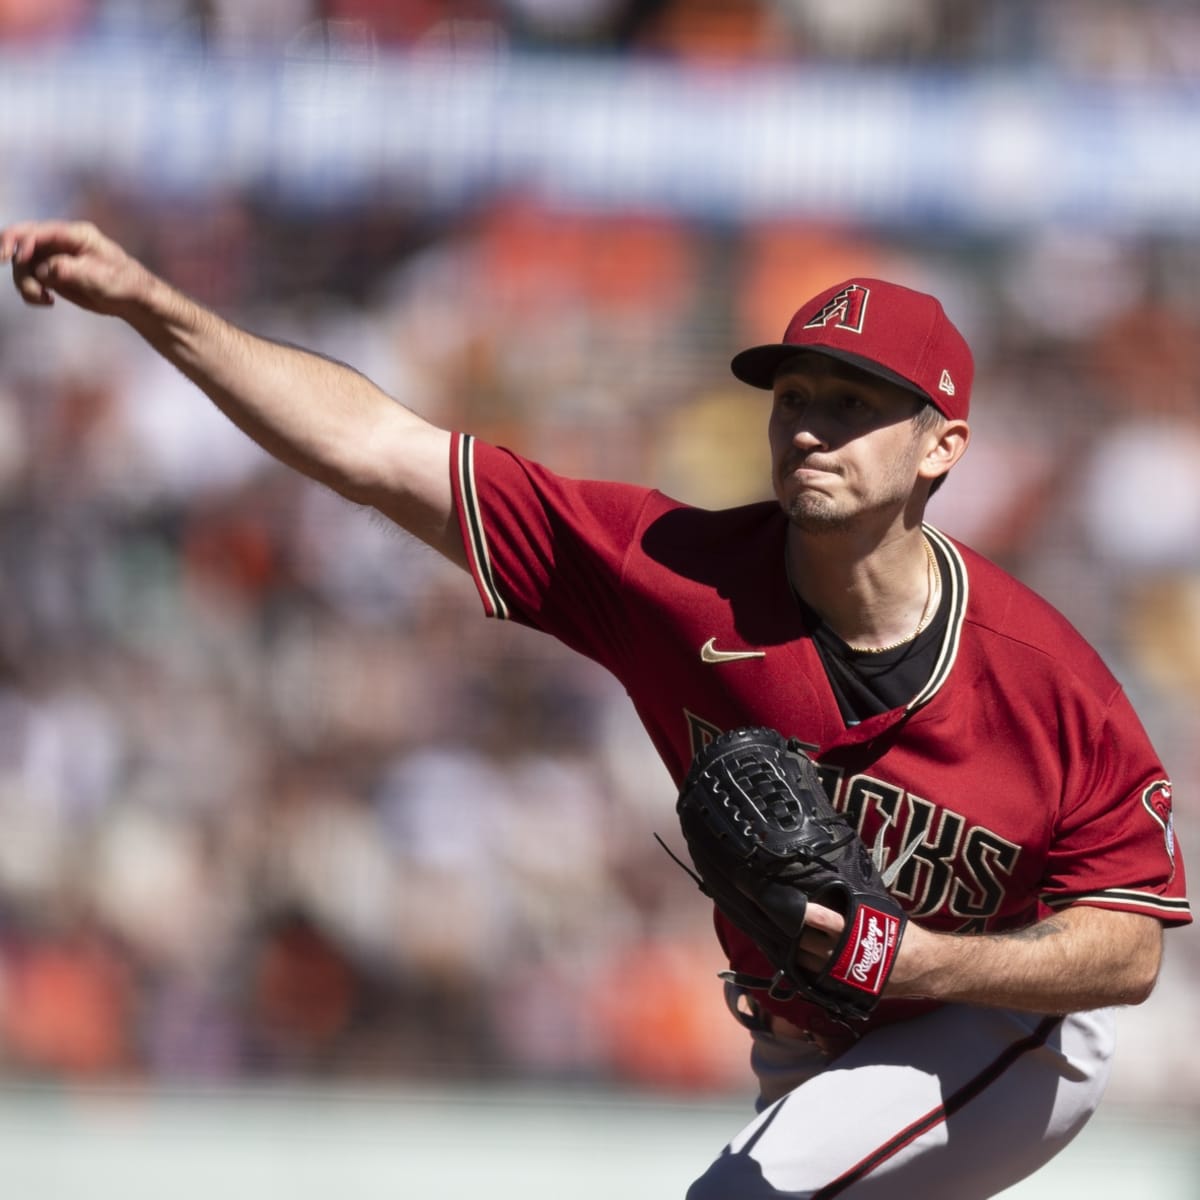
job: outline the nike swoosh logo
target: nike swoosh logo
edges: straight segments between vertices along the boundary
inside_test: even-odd
[[[702,647],[700,651],[700,657],[703,662],[713,664],[756,658],[765,658],[766,651],[723,651],[715,648],[715,637],[708,640]]]
[[[888,826],[884,825],[879,830],[872,852],[873,861],[881,873],[881,880],[884,886],[890,889],[907,863],[922,844],[923,834],[917,834],[905,848],[896,861],[885,870],[881,867],[886,855],[883,840]]]

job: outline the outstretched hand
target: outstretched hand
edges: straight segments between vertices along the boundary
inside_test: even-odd
[[[15,288],[28,305],[47,307],[54,303],[56,294],[84,309],[101,314],[120,316],[145,293],[153,278],[147,270],[90,222],[31,221],[17,223],[0,230],[0,262],[10,260]]]

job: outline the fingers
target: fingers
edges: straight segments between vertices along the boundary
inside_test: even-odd
[[[0,261],[11,261],[15,264],[28,263],[39,253],[54,252],[79,253],[99,237],[98,231],[90,222],[44,221],[25,221],[15,223],[0,230]]]
[[[47,306],[54,304],[54,290],[69,282],[72,260],[68,255],[54,255],[43,259],[35,258],[27,262],[17,262],[14,258],[14,283],[23,300],[28,304]]]
[[[10,261],[14,285],[26,304],[45,307],[53,305],[56,293],[82,307],[97,311],[107,311],[113,299],[113,288],[122,277],[121,269],[126,257],[89,222],[44,221],[16,223],[0,231],[0,261]]]
[[[48,307],[54,305],[54,294],[48,287],[42,284],[30,275],[24,275],[14,280],[18,292],[24,302],[30,305]]]
[[[38,256],[49,246],[61,244],[69,232],[64,223],[47,223],[21,222],[0,230],[0,261],[11,262],[14,285],[25,304],[47,307],[54,303],[51,281],[55,271],[51,264],[53,260]]]
[[[16,261],[22,252],[22,243],[31,227],[26,223],[9,226],[0,230],[0,262]]]
[[[11,251],[6,251],[6,255],[11,259],[14,285],[25,304],[50,307],[54,301],[52,288],[56,272],[53,259],[37,258],[37,243],[32,237],[18,241]]]
[[[839,912],[811,902],[805,911],[805,925],[797,946],[798,960],[804,968],[813,972],[820,972],[827,966],[834,950],[845,928],[845,921]]]
[[[832,909],[822,905],[810,902],[806,908],[805,917],[805,932],[811,931],[823,935],[835,941],[845,929],[845,919],[841,914]]]

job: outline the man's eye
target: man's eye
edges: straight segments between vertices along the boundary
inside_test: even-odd
[[[864,397],[856,393],[847,392],[838,394],[836,402],[837,408],[843,415],[862,419],[871,413],[871,407]]]

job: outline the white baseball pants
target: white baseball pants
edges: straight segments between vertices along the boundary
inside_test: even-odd
[[[1054,1018],[1005,1010],[949,1005],[934,1012],[872,1032],[832,1062],[810,1043],[754,1029],[751,1062],[761,1086],[760,1112],[689,1189],[688,1200],[885,1200],[982,1200],[1010,1187],[1045,1164],[1078,1133],[1097,1107],[1108,1078],[1114,1042],[1114,1013],[1107,1009]]]

